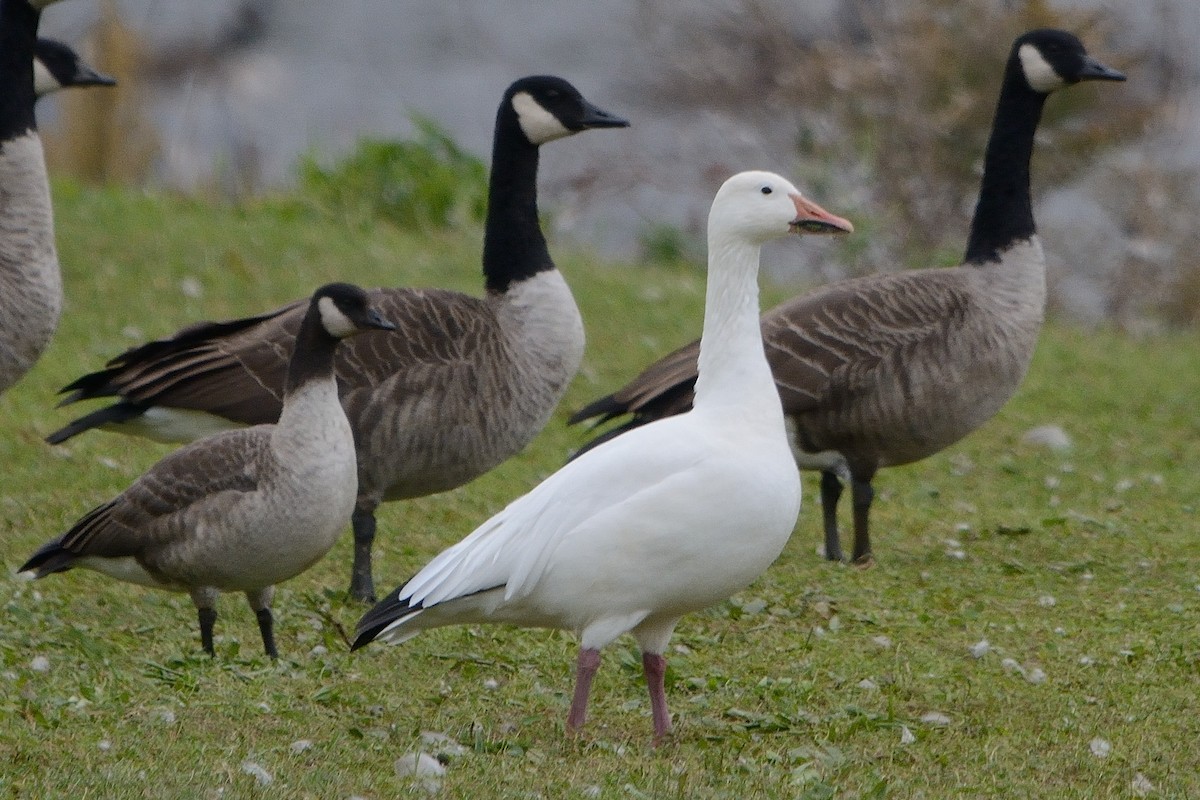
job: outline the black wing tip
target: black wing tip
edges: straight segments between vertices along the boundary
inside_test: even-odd
[[[97,410],[75,420],[45,437],[45,441],[52,445],[58,445],[85,431],[111,423],[119,423],[126,422],[141,415],[145,412],[145,408],[137,404],[126,401],[114,404]]]
[[[627,432],[653,421],[654,417],[636,415],[622,424],[612,428],[598,435],[586,442],[573,452],[567,460],[569,463],[585,453]]]
[[[381,623],[367,628],[360,628],[356,630],[356,637],[349,648],[351,652],[359,650],[374,641],[375,639],[387,625],[387,623]]]
[[[384,630],[399,618],[416,610],[407,600],[400,600],[399,596],[402,587],[399,587],[365,613],[360,619],[356,626],[355,638],[351,646],[351,652],[360,649],[376,639]]]
[[[616,400],[614,395],[607,395],[592,402],[572,414],[568,419],[568,425],[574,425],[598,417],[597,424],[601,424],[616,417],[630,412],[628,405]]]
[[[61,547],[62,539],[58,538],[44,544],[17,570],[18,574],[33,573],[33,579],[40,579],[48,575],[70,569],[75,556]]]

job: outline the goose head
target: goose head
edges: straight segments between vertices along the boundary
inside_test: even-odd
[[[64,88],[88,86],[116,86],[116,80],[95,70],[84,62],[74,50],[60,41],[40,37],[35,44],[34,55],[34,93],[39,97]]]
[[[552,76],[529,76],[514,82],[506,92],[504,102],[510,105],[520,128],[527,140],[535,146],[591,128],[608,128],[629,127],[629,121],[601,109],[589,102],[568,81]]]
[[[1013,46],[1011,59],[1015,61],[1030,88],[1039,93],[1047,94],[1065,86],[1088,80],[1119,81],[1127,80],[1125,75],[1104,65],[1089,55],[1078,38],[1069,32],[1055,29],[1040,29],[1025,33],[1016,39]]]
[[[395,330],[395,325],[382,318],[378,311],[371,307],[369,295],[358,286],[344,283],[332,283],[322,287],[314,293],[311,302],[317,309],[322,327],[333,338],[340,339],[369,330]]]
[[[790,233],[822,234],[827,233],[848,233],[854,231],[850,221],[831,213],[804,197],[796,187],[784,178],[770,172],[750,171],[734,175],[725,182],[715,196],[709,216],[709,228],[712,233],[739,236],[757,244]]]

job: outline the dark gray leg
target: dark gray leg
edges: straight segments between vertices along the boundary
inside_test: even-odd
[[[822,471],[820,487],[824,526],[825,542],[825,556],[827,560],[836,561],[843,561],[843,555],[840,545],[837,517],[837,505],[843,490],[842,482],[834,471]]]
[[[249,604],[256,616],[266,655],[273,659],[279,658],[273,634],[273,616],[271,610],[271,606],[274,590],[272,585],[259,590],[246,592],[246,597]]]
[[[356,509],[352,516],[352,522],[354,541],[354,556],[349,593],[352,599],[373,603],[376,599],[372,574],[372,547],[375,536],[376,522],[373,509]]]
[[[215,657],[215,653],[213,641],[213,631],[215,622],[217,618],[217,613],[215,609],[210,607],[198,607],[198,616],[203,650],[211,657]]]
[[[855,538],[853,553],[853,563],[860,564],[868,564],[871,560],[871,549],[869,533],[869,513],[874,494],[871,482],[874,474],[874,470],[866,475],[854,475],[851,483]]]
[[[273,617],[270,607],[257,610],[256,615],[262,638],[266,655],[273,659],[278,659],[278,654],[273,634]]]

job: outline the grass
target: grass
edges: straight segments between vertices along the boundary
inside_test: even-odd
[[[437,285],[478,292],[478,230],[416,235],[383,224],[356,233],[289,202],[225,208],[167,197],[57,186],[59,242],[70,303],[50,352],[25,381],[0,399],[0,532],[6,543],[0,586],[0,793],[6,797],[197,797],[378,798],[426,794],[420,780],[396,776],[395,760],[420,747],[422,731],[443,733],[464,749],[449,759],[440,794],[447,797],[1123,798],[1200,796],[1200,625],[1200,569],[1195,542],[1200,491],[1200,350],[1194,333],[1139,340],[1051,323],[1020,394],[985,428],[936,458],[880,474],[875,515],[877,566],[864,571],[818,560],[819,505],[811,476],[796,534],[772,570],[732,601],[681,621],[671,654],[667,688],[679,733],[659,750],[649,748],[649,712],[634,646],[625,640],[605,652],[587,732],[575,742],[562,737],[576,642],[566,633],[467,626],[424,634],[400,648],[372,647],[351,656],[341,639],[363,609],[343,599],[351,551],[348,534],[317,567],[281,587],[276,600],[280,662],[263,659],[254,619],[239,596],[222,598],[215,660],[201,656],[191,602],[79,571],[32,584],[15,580],[15,569],[34,548],[123,487],[168,448],[96,433],[52,449],[40,440],[73,412],[52,410],[54,389],[129,345],[192,321],[262,311],[337,277],[372,285]],[[584,254],[559,253],[559,262],[577,294],[591,339],[585,365],[555,420],[525,452],[469,486],[447,494],[383,507],[376,551],[380,589],[389,588],[558,465],[583,434],[564,425],[565,414],[698,331],[703,276],[688,266],[600,266]],[[1022,433],[1045,422],[1062,425],[1075,442],[1065,455],[1021,443]],[[990,648],[977,659],[969,650],[986,638]]]

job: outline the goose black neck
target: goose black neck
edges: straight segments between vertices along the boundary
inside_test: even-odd
[[[537,198],[538,147],[528,141],[521,129],[510,101],[506,98],[497,115],[492,159],[483,253],[483,271],[488,292],[503,293],[515,284],[540,272],[555,269],[539,224]]]
[[[333,376],[333,362],[335,350],[339,340],[329,334],[322,324],[319,310],[316,304],[312,303],[305,314],[296,338],[294,351],[289,362],[285,395],[289,395],[310,381],[328,379]]]
[[[971,226],[965,258],[968,263],[985,263],[999,260],[1001,253],[1016,242],[1030,239],[1036,231],[1030,194],[1030,162],[1035,135],[1047,95],[1030,89],[1021,72],[1019,61],[1014,53],[1008,65],[985,155],[984,168],[979,196]]]
[[[0,0],[0,144],[36,129],[33,106],[35,101],[33,71],[34,50],[40,13],[23,0]]]

